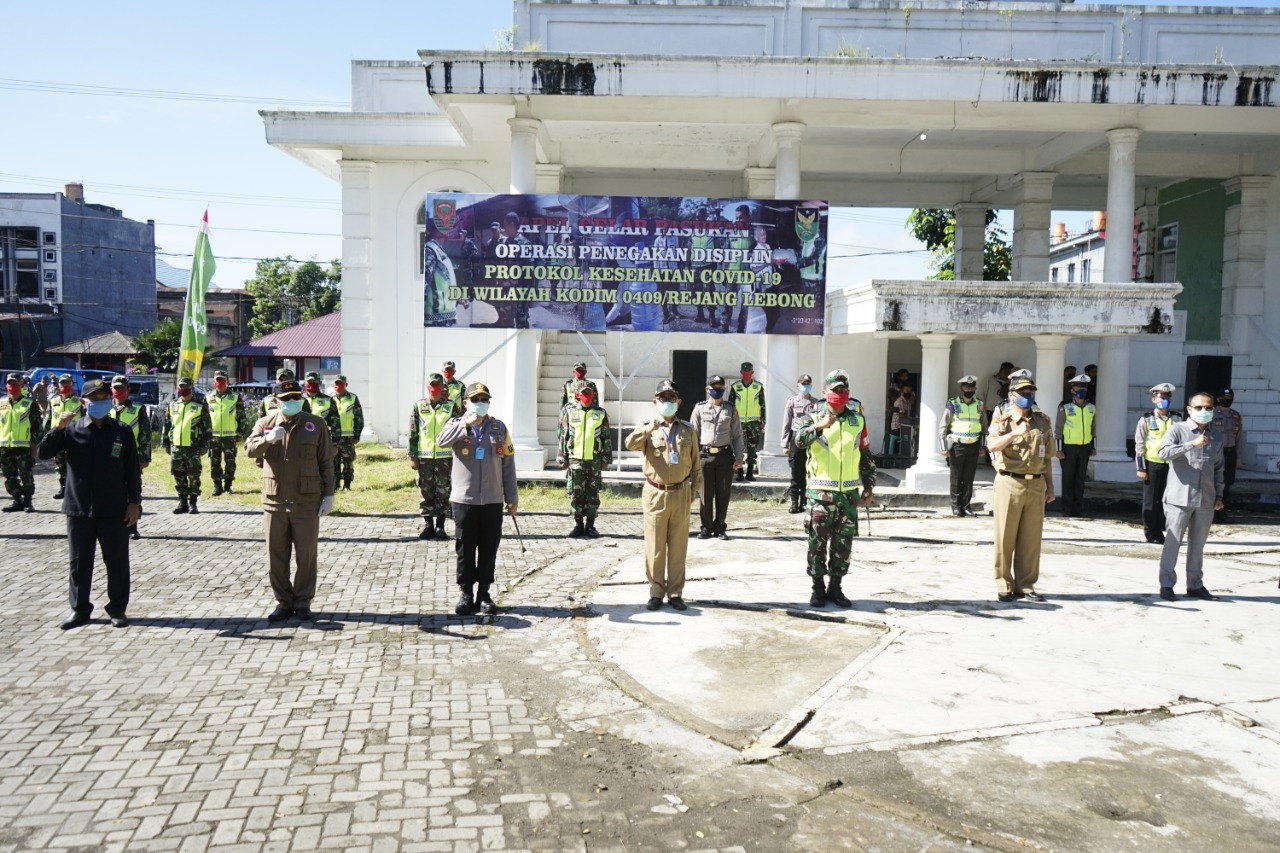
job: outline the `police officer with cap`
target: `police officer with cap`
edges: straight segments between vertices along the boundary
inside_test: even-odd
[[[797,394],[789,398],[784,407],[781,438],[783,450],[789,461],[790,467],[790,486],[789,490],[791,501],[789,512],[798,513],[803,512],[806,488],[806,476],[807,450],[796,446],[794,440],[795,435],[794,428],[796,421],[810,413],[820,401],[812,395],[812,377],[808,374],[801,374],[796,385]]]
[[[1054,429],[1058,444],[1056,456],[1061,462],[1063,480],[1062,485],[1063,517],[1078,517],[1084,514],[1084,491],[1089,458],[1096,455],[1096,437],[1094,427],[1096,416],[1095,404],[1087,401],[1090,376],[1079,374],[1069,380],[1071,399],[1058,406]]]
[[[198,513],[197,501],[201,491],[202,458],[209,450],[212,427],[207,404],[193,398],[193,383],[190,377],[181,377],[178,382],[178,396],[166,407],[162,432],[162,445],[171,457],[171,469],[179,502],[173,514]]]
[[[708,376],[706,388],[707,398],[695,405],[690,422],[698,437],[702,463],[701,528],[698,539],[715,537],[727,540],[726,520],[734,472],[742,468],[745,451],[744,434],[737,410],[732,405],[725,405],[725,380],[721,375]]]
[[[25,378],[21,373],[9,373],[6,379],[6,395],[0,398],[0,471],[3,475],[6,489],[13,501],[0,511],[6,512],[25,511],[31,513],[35,512],[32,500],[34,492],[33,466],[38,444],[43,434],[43,423],[39,408],[33,400],[24,394]]]
[[[1163,498],[1168,480],[1169,468],[1168,462],[1160,457],[1158,451],[1163,438],[1171,424],[1181,420],[1181,415],[1171,408],[1171,399],[1176,387],[1170,383],[1160,383],[1150,389],[1153,410],[1139,418],[1134,435],[1137,476],[1143,483],[1142,516],[1146,543],[1164,544],[1166,521],[1163,505]]]
[[[129,428],[133,435],[140,469],[144,469],[150,464],[152,448],[152,429],[147,407],[129,397],[130,381],[126,375],[115,375],[111,382],[112,407],[109,416]],[[141,539],[135,519],[128,531],[133,540]]]
[[[970,505],[978,460],[984,447],[987,419],[983,401],[976,396],[977,376],[965,375],[958,380],[960,394],[946,403],[940,425],[939,434],[942,455],[947,459],[950,467],[950,497],[952,515],[960,517],[973,514]]]

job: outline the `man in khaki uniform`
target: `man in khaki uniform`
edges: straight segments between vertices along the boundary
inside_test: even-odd
[[[275,623],[294,615],[304,620],[313,618],[310,606],[316,588],[319,518],[332,510],[335,488],[334,465],[335,448],[328,426],[323,418],[302,411],[303,393],[297,381],[292,379],[276,383],[272,392],[280,408],[256,422],[245,446],[248,456],[264,460],[263,501],[270,582],[278,605],[268,618]],[[291,584],[289,566],[291,551],[296,558],[297,572]]]
[[[994,489],[994,568],[999,602],[1010,602],[1020,598],[1042,603],[1045,599],[1034,590],[1038,579],[1045,505],[1054,500],[1051,459],[1055,448],[1052,422],[1035,407],[1035,386],[1028,378],[1012,381],[1008,392],[1009,406],[1004,411],[998,410],[988,432],[988,450],[998,458]]]
[[[675,384],[669,380],[662,380],[657,386],[653,402],[657,411],[654,419],[639,425],[625,440],[626,449],[643,453],[643,469],[646,481],[642,491],[645,537],[645,565],[650,587],[650,597],[646,605],[647,610],[658,610],[665,595],[674,610],[687,610],[682,597],[689,534],[691,503],[703,486],[697,435],[691,425],[675,418],[680,401]]]

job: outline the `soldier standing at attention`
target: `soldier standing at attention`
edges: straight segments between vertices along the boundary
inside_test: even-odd
[[[849,406],[849,380],[846,372],[837,369],[826,376],[824,382],[825,402],[817,405],[796,424],[795,445],[808,450],[808,513],[806,519],[808,534],[807,572],[812,580],[811,607],[823,607],[828,600],[841,608],[852,604],[842,591],[842,580],[849,568],[853,539],[859,535],[857,514],[860,490],[862,505],[870,506],[876,479],[876,467],[871,454],[865,420],[860,411]]]
[[[46,433],[58,423],[63,413],[70,413],[78,417],[84,410],[83,402],[75,392],[73,378],[68,374],[61,374],[58,380],[58,395],[50,399],[45,418],[44,429]],[[52,497],[56,500],[62,500],[65,492],[66,466],[66,451],[60,451],[55,457],[55,468],[58,479],[58,489]]]
[[[336,439],[340,432],[340,425],[336,406],[332,398],[322,392],[320,376],[317,372],[312,371],[305,374],[303,386],[304,390],[304,410],[319,417],[326,422],[330,429],[332,437]]]
[[[451,486],[452,452],[439,444],[438,438],[448,421],[461,416],[463,411],[446,393],[445,379],[440,373],[433,373],[428,377],[427,396],[413,404],[408,435],[408,451],[410,468],[417,472],[417,484],[421,494],[420,513],[425,525],[418,540],[446,539],[445,517],[449,510],[449,498]]]
[[[599,510],[603,468],[612,462],[612,453],[609,443],[609,420],[604,410],[597,405],[595,386],[582,379],[574,390],[574,400],[565,410],[565,426],[561,434],[557,460],[561,470],[567,470],[566,484],[576,525],[568,536],[597,538],[599,534],[594,524]]]
[[[447,397],[460,412],[465,406],[464,394],[465,388],[464,383],[456,379],[456,363],[450,360],[443,363],[442,374],[445,381],[445,392]]]
[[[1234,484],[1237,470],[1241,464],[1241,454],[1245,440],[1245,431],[1243,425],[1243,417],[1239,412],[1232,409],[1235,395],[1233,389],[1227,388],[1217,394],[1213,420],[1213,424],[1222,438],[1224,465],[1224,487],[1222,495],[1223,507],[1215,512],[1215,523],[1231,523],[1227,513],[1231,503],[1231,489]]]
[[[573,377],[563,382],[560,406],[561,411],[576,403],[575,395],[579,386],[584,383],[594,388],[596,387],[593,381],[587,379],[587,365],[583,362],[576,362],[573,367]]]
[[[257,415],[259,419],[275,412],[279,409],[278,402],[273,394],[269,394],[262,399],[259,403]],[[276,371],[276,383],[287,381],[292,381],[297,378],[291,369],[281,367]],[[304,402],[304,411],[307,410]]]
[[[1166,521],[1163,506],[1163,498],[1168,480],[1169,464],[1159,457],[1158,449],[1170,424],[1181,420],[1181,416],[1171,410],[1171,396],[1176,387],[1169,383],[1162,383],[1150,389],[1153,411],[1140,417],[1134,434],[1137,477],[1144,482],[1142,516],[1146,543],[1164,544]]]
[[[340,374],[334,378],[334,393],[332,397],[337,411],[339,427],[336,444],[337,454],[335,465],[335,475],[345,491],[350,490],[353,477],[356,448],[364,428],[364,418],[361,405],[357,396],[347,390],[347,376]]]
[[[651,611],[658,610],[665,596],[673,609],[682,611],[688,609],[682,598],[685,574],[691,502],[702,486],[702,472],[696,431],[691,425],[675,418],[680,399],[673,381],[661,380],[657,386],[654,401],[657,417],[638,426],[625,440],[627,450],[642,452],[646,482],[642,489],[645,538],[645,563],[650,595],[645,608]]]
[[[197,501],[201,491],[201,457],[209,451],[211,432],[211,421],[206,403],[193,399],[193,382],[188,376],[178,380],[178,396],[167,406],[163,422],[162,444],[171,457],[171,469],[179,502],[173,514],[198,513]]]
[[[707,379],[707,399],[698,403],[692,413],[691,422],[701,449],[702,471],[702,489],[700,513],[701,527],[698,539],[708,539],[714,536],[727,541],[726,519],[734,471],[742,469],[744,450],[743,430],[737,412],[733,407],[724,404],[725,382],[722,376],[714,375]]]
[[[790,489],[791,503],[789,511],[793,514],[803,512],[806,488],[806,468],[808,451],[797,446],[794,441],[795,436],[794,427],[797,420],[809,414],[820,401],[811,396],[812,380],[809,374],[800,375],[797,386],[797,395],[790,397],[785,404],[782,427],[782,446],[790,464]]]
[[[206,398],[211,422],[210,467],[213,484],[212,496],[231,492],[236,470],[236,458],[239,439],[247,434],[251,425],[248,423],[243,400],[238,392],[230,391],[228,387],[229,377],[223,370],[214,373],[214,389]]]
[[[0,470],[3,474],[6,489],[13,501],[0,512],[35,511],[32,501],[34,490],[33,466],[38,444],[42,436],[42,420],[35,402],[24,394],[25,379],[21,373],[10,373],[6,379],[6,396],[0,399]]]
[[[152,444],[152,430],[150,418],[145,405],[132,401],[129,397],[130,381],[125,375],[116,375],[111,382],[112,408],[109,415],[131,430],[133,434],[140,472],[148,466],[151,460]],[[133,540],[140,540],[136,518],[129,527],[128,532]],[[141,514],[141,502],[139,501],[139,518]]]
[[[983,401],[976,397],[977,376],[967,375],[958,380],[961,393],[947,402],[940,426],[941,453],[947,459],[950,467],[950,494],[952,515],[962,517],[973,514],[970,507],[977,464],[981,453],[987,422]]]
[[[737,411],[742,427],[746,453],[745,478],[742,468],[738,469],[737,477],[738,481],[754,481],[757,463],[757,454],[762,442],[766,420],[765,405],[765,390],[762,384],[754,381],[753,365],[749,362],[743,362],[740,366],[741,379],[730,387],[729,402]]]
[[[1096,438],[1094,428],[1096,413],[1095,405],[1087,401],[1090,378],[1084,374],[1078,374],[1070,380],[1071,400],[1058,406],[1055,427],[1059,445],[1056,456],[1061,461],[1063,481],[1063,517],[1081,517],[1084,513],[1084,491],[1089,458],[1096,455]]]

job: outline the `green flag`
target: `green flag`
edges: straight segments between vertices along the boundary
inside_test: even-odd
[[[186,297],[180,344],[180,354],[177,378],[190,377],[194,382],[201,369],[207,337],[206,293],[215,271],[216,265],[210,245],[208,215],[206,210],[197,236],[188,290]]]

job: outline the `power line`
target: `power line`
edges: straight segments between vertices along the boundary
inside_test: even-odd
[[[87,95],[98,97],[119,97],[206,102],[250,104],[270,103],[283,105],[349,107],[349,102],[328,100],[272,97],[253,95],[238,95],[115,87],[84,84],[29,80],[14,78],[0,78],[0,89],[66,94]]]
[[[101,182],[94,182],[92,187],[114,190],[117,194],[136,197],[165,198],[189,198],[201,201],[253,206],[306,208],[311,207],[339,209],[341,203],[340,199],[331,199],[236,193],[194,189],[181,189]],[[44,185],[60,185],[65,182],[59,178],[0,172],[0,179]]]

